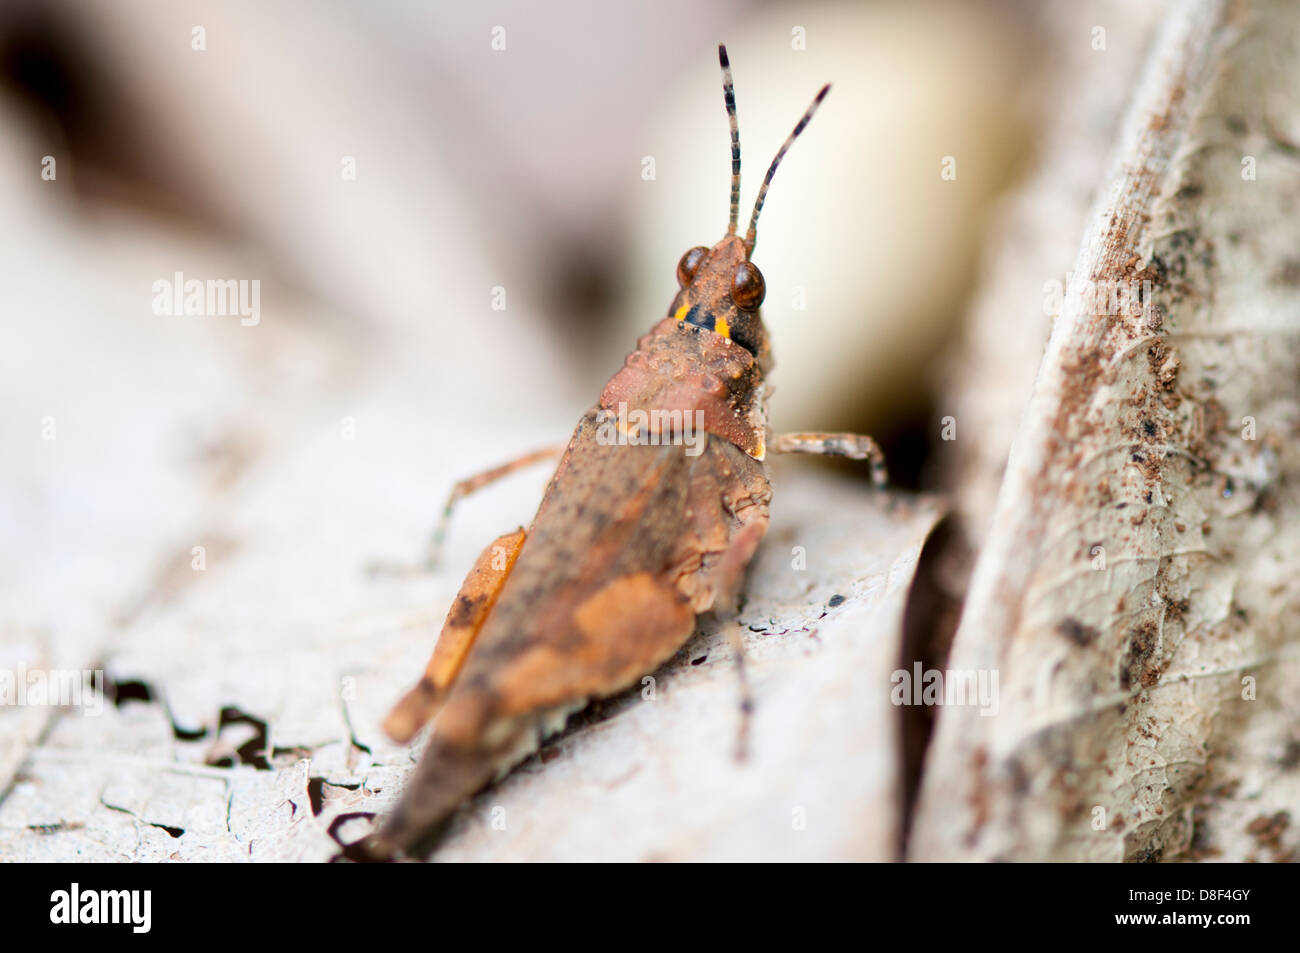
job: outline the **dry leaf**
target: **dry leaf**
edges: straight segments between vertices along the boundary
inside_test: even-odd
[[[1282,812],[1300,802],[1296,725],[1300,720],[1300,653],[1294,638],[1300,615],[1300,499],[1295,436],[1300,425],[1300,214],[1300,12],[1293,4],[1192,2],[1168,17],[1127,119],[1111,181],[1090,225],[1016,441],[948,665],[951,670],[998,670],[1003,702],[996,718],[958,707],[943,708],[928,759],[909,853],[916,859],[1278,859],[1276,835],[1266,847],[1256,830],[1287,822]]]

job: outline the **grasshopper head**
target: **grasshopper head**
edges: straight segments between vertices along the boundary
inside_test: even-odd
[[[768,351],[768,337],[759,312],[765,295],[765,281],[760,271],[749,259],[745,243],[737,235],[729,234],[711,248],[698,246],[687,251],[678,263],[677,276],[680,287],[671,307],[671,315],[681,322],[706,329],[735,341],[758,359]]]
[[[668,313],[680,322],[706,329],[729,339],[747,349],[763,368],[770,364],[770,346],[760,313],[766,290],[763,274],[750,260],[755,246],[757,222],[775,171],[794,140],[803,130],[829,91],[829,85],[822,88],[775,156],[765,176],[755,203],[746,235],[743,240],[737,235],[740,182],[740,148],[733,82],[725,46],[719,45],[719,59],[723,74],[724,99],[731,133],[732,169],[729,224],[725,237],[711,248],[700,246],[689,249],[676,266],[679,289]]]

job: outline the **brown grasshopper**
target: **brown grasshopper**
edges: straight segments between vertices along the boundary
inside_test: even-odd
[[[734,610],[745,572],[768,525],[771,493],[765,462],[768,453],[818,453],[870,460],[878,483],[885,479],[880,451],[869,437],[847,434],[790,434],[770,439],[765,416],[772,348],[759,311],[765,295],[765,279],[752,261],[757,223],[774,171],[830,89],[823,87],[775,156],[761,185],[744,240],[737,235],[740,177],[740,146],[732,78],[725,47],[718,47],[731,140],[732,174],[728,232],[715,246],[690,248],[677,263],[678,291],[666,316],[651,328],[577,425],[530,527],[501,536],[482,552],[452,605],[424,675],[388,716],[384,728],[396,741],[407,742],[436,714],[433,735],[399,804],[378,830],[359,845],[363,856],[384,860],[412,852],[472,794],[509,771],[593,699],[618,693],[653,671],[684,646],[702,612]],[[456,485],[434,542],[441,539],[453,505],[468,493],[553,452],[540,451]]]

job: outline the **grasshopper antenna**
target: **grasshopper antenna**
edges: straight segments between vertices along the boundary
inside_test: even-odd
[[[719,60],[723,75],[724,100],[730,128],[732,164],[729,222],[727,235],[736,235],[738,225],[741,165],[739,136],[733,80],[725,45],[720,44],[718,48]]]
[[[761,212],[770,183],[777,168],[795,139],[801,134],[817,109],[830,90],[830,84],[826,84],[819,92],[776,154],[765,176],[756,200],[745,239],[745,243],[748,254],[752,256],[756,240],[757,221]],[[733,197],[738,186],[738,173],[733,183]],[[736,166],[738,170],[738,160]]]

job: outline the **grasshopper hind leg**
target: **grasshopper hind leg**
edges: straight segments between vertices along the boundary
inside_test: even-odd
[[[436,714],[456,678],[514,565],[526,536],[523,528],[497,538],[481,553],[454,600],[422,677],[397,704],[384,722],[384,730],[395,742],[406,743]]]
[[[435,716],[444,703],[515,564],[527,534],[520,529],[497,538],[482,551],[454,600],[423,675],[392,709],[382,727],[395,742],[407,743]],[[379,831],[363,840],[356,851],[363,860],[388,860],[402,854],[419,857],[431,851],[445,830],[452,811],[436,804],[431,807],[424,802],[450,791],[466,796],[493,779],[478,754],[458,758],[454,746],[437,759],[442,776],[435,785],[421,778],[433,760],[427,753],[406,793]],[[431,827],[422,821],[431,813],[442,818]],[[435,738],[432,744],[446,749],[446,745]]]

